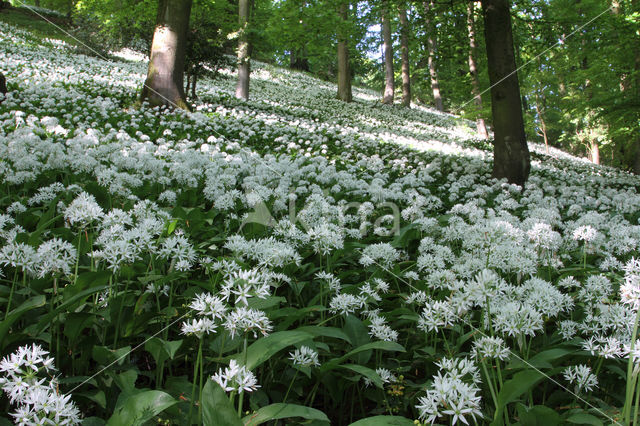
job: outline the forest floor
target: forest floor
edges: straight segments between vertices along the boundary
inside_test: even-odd
[[[252,425],[280,420],[315,425],[410,425],[420,422],[499,424],[610,424],[630,415],[639,367],[628,363],[630,352],[638,361],[637,328],[640,293],[640,201],[638,177],[532,143],[532,172],[525,189],[491,179],[492,144],[476,137],[473,122],[418,105],[407,108],[380,104],[380,93],[356,87],[352,104],[336,100],[336,86],[308,75],[260,63],[253,63],[250,101],[236,100],[234,70],[201,80],[192,112],[136,106],[147,68],[146,53],[125,49],[107,59],[78,53],[83,47],[37,22],[0,12],[0,66],[8,81],[9,93],[0,105],[0,345],[2,389],[0,413],[30,421],[54,415],[91,425],[160,422],[164,424]]]

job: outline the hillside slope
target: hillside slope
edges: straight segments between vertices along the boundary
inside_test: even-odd
[[[0,343],[2,357],[35,340],[46,346],[66,380],[62,386],[86,416],[121,419],[137,409],[126,398],[149,391],[162,402],[138,415],[199,422],[189,402],[200,398],[205,417],[211,400],[201,387],[222,385],[225,366],[238,360],[255,372],[260,388],[249,385],[239,413],[285,401],[324,412],[290,408],[290,413],[323,423],[346,424],[363,417],[392,412],[410,419],[451,418],[451,405],[478,419],[522,416],[515,399],[553,408],[559,419],[590,410],[591,397],[580,393],[578,409],[564,410],[574,399],[568,383],[550,378],[566,367],[607,362],[599,373],[598,409],[589,413],[604,420],[621,407],[619,371],[625,370],[634,317],[628,289],[619,294],[620,285],[638,278],[640,196],[637,177],[552,150],[550,156],[535,144],[531,176],[525,189],[491,179],[491,147],[473,137],[472,123],[419,106],[408,109],[380,105],[377,93],[355,88],[353,104],[336,101],[334,86],[306,75],[256,63],[248,103],[233,98],[234,75],[227,71],[216,81],[202,80],[194,113],[134,107],[147,68],[143,61],[110,61],[74,54],[72,46],[0,24],[0,60],[11,91],[0,105],[0,261],[5,279],[0,287],[2,311],[12,311],[32,298],[43,297],[48,301],[16,313]],[[487,384],[501,385],[519,372],[530,378],[530,387],[498,407]],[[322,365],[291,366],[301,345],[314,352]],[[491,380],[479,374],[488,361]],[[543,370],[546,379],[530,376],[535,369]],[[534,362],[522,361],[553,348]],[[547,387],[557,393],[546,400]]]

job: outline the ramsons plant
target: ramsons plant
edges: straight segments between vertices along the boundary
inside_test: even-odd
[[[201,96],[192,113],[134,105],[147,66],[141,61],[105,61],[74,54],[69,46],[53,41],[35,43],[31,35],[0,23],[0,58],[11,89],[0,106],[0,307],[0,347],[3,396],[0,405],[8,420],[26,423],[46,418],[55,424],[142,424],[148,421],[176,424],[242,425],[284,421],[314,424],[528,424],[532,422],[599,424],[638,422],[638,338],[640,202],[637,177],[533,145],[533,172],[525,189],[491,179],[490,152],[477,149],[470,123],[418,106],[406,110],[380,106],[377,93],[357,89],[352,105],[333,100],[334,87],[309,76],[258,64],[252,75],[252,101],[234,99],[234,78],[228,70],[216,81],[200,81]]]

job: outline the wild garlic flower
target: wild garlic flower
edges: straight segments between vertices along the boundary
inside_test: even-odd
[[[577,241],[583,241],[586,243],[592,242],[596,238],[597,234],[597,230],[589,225],[580,226],[573,231],[573,239]]]
[[[39,377],[39,373],[51,374],[55,369],[52,358],[47,356],[49,353],[36,344],[20,347],[17,351],[4,358],[0,362],[0,386],[7,395],[11,404],[18,405],[17,410],[10,414],[18,425],[46,424],[55,425],[74,425],[80,423],[80,413],[68,395],[60,394],[58,390],[58,383],[56,378],[49,380],[45,377]]]
[[[640,307],[640,261],[633,258],[625,265],[625,281],[620,287],[620,296],[622,303],[630,306],[636,313]]]
[[[574,385],[574,393],[580,394],[584,391],[589,392],[593,390],[598,384],[598,379],[591,371],[590,366],[582,365],[574,365],[566,368],[563,373],[565,380]]]
[[[71,272],[71,266],[76,258],[76,248],[71,244],[58,238],[55,238],[51,240],[43,242],[39,247],[36,253],[37,262],[36,267],[38,277],[43,278],[48,275],[69,275]]]
[[[236,360],[232,359],[229,366],[223,370],[219,369],[211,378],[220,385],[223,390],[227,392],[232,392],[234,391],[240,393],[245,392],[251,392],[256,390],[260,387],[257,383],[257,379],[254,374],[245,367],[238,364]]]
[[[190,320],[192,321],[186,321],[182,323],[181,332],[186,335],[195,335],[199,340],[206,334],[210,334],[216,332],[217,325],[213,319],[205,317],[195,319]]]
[[[93,222],[99,220],[104,214],[103,209],[98,204],[94,196],[85,192],[81,192],[71,203],[65,210],[64,217],[70,225],[77,225],[81,228],[85,228]]]
[[[357,296],[350,294],[342,293],[333,297],[330,301],[329,306],[329,310],[331,313],[345,315],[356,312],[357,310],[362,308],[366,306],[366,297],[362,296]]]
[[[247,333],[252,332],[254,337],[257,337],[258,330],[263,336],[267,336],[272,331],[273,327],[271,322],[263,311],[249,308],[245,306],[237,306],[234,310],[227,314],[224,326],[230,334],[233,339],[236,333],[241,332]]]
[[[305,367],[320,366],[318,358],[318,353],[314,350],[306,346],[302,346],[293,352],[288,353],[290,355],[289,359],[293,361],[293,366]]]
[[[503,361],[509,358],[510,354],[510,350],[507,348],[503,339],[499,337],[493,337],[485,336],[475,341],[473,345],[472,354],[481,360],[488,358],[494,358]]]
[[[394,264],[400,257],[400,253],[388,243],[378,243],[369,245],[362,251],[362,255],[359,261],[363,266],[378,265],[384,269],[388,269],[392,268]]]

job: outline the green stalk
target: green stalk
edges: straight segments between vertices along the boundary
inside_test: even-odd
[[[285,403],[292,387],[293,383],[294,383],[296,378],[299,371],[300,370],[296,369],[294,376],[291,381],[284,398],[283,400],[283,404]]]
[[[199,342],[198,351],[196,361],[194,368],[193,380],[191,396],[190,404],[188,416],[189,421],[191,421],[191,416],[194,403],[196,399],[196,393],[195,395],[198,372],[198,366],[201,361],[202,351],[203,340],[203,336],[201,336]]]
[[[636,313],[633,329],[631,342],[630,347],[628,364],[627,369],[627,377],[625,399],[625,403],[623,411],[624,415],[624,425],[630,425],[631,409],[631,405],[633,397],[633,368],[634,364],[633,355],[634,348],[637,335],[640,312],[640,308]]]
[[[481,362],[482,369],[487,379],[487,383],[489,387],[493,402],[494,402],[495,410],[494,420],[497,420],[496,416],[499,410],[498,407],[498,403],[497,396],[495,390],[493,386],[492,380],[489,374],[488,370],[486,366],[486,363],[483,359]]]
[[[8,316],[11,309],[12,298],[13,296],[15,285],[17,280],[17,276],[18,268],[16,267],[14,274],[14,279],[13,277],[12,285],[10,291],[7,307],[5,315],[5,320],[6,320]]]
[[[114,343],[114,349],[117,348],[117,343],[119,335],[119,330],[120,320],[122,313],[124,305],[124,300],[121,300],[119,306],[118,317],[117,315],[116,321],[116,325]],[[129,282],[131,280],[127,280],[125,286],[124,292],[122,298],[122,299],[126,298],[126,294],[128,290]]]

